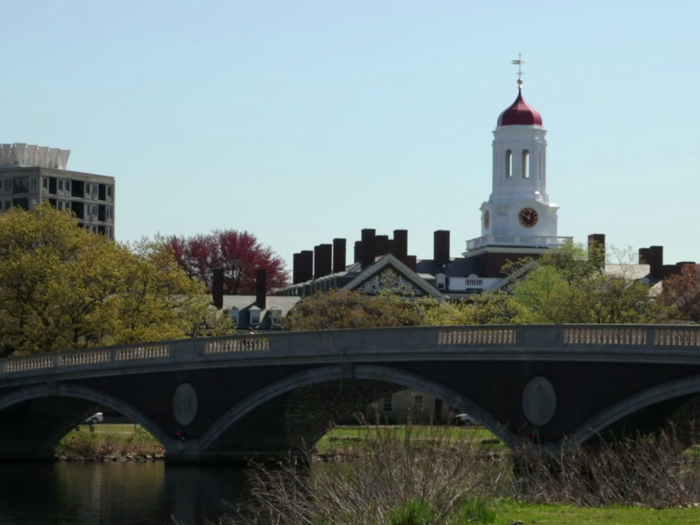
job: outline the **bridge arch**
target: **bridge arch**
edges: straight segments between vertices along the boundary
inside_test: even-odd
[[[590,418],[575,429],[568,437],[569,442],[580,445],[599,435],[619,421],[640,411],[658,404],[675,399],[700,394],[700,375],[689,377],[660,384],[627,397],[609,407]]]
[[[0,397],[0,414],[7,409],[22,403],[38,399],[56,397],[64,397],[84,400],[113,409],[141,426],[158,440],[167,450],[172,447],[172,440],[163,429],[140,411],[117,397],[96,389],[84,386],[72,384],[42,384],[23,388]],[[64,426],[56,430],[47,440],[56,444],[76,423],[68,422]]]
[[[465,398],[452,390],[421,376],[389,367],[372,365],[357,365],[353,366],[348,364],[316,368],[295,374],[271,384],[249,396],[232,408],[213,424],[198,441],[202,451],[207,451],[222,437],[225,432],[248,414],[277,397],[299,388],[326,382],[351,379],[384,382],[422,391],[474,416],[509,447],[514,449],[520,442],[514,435],[489,413],[471,400]]]

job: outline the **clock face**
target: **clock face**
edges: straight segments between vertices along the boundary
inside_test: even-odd
[[[487,210],[484,212],[483,219],[484,227],[485,229],[489,229],[490,225],[490,212],[491,211]]]
[[[533,209],[528,207],[521,210],[518,217],[520,224],[525,227],[528,228],[534,227],[538,221],[538,216],[537,211]]]

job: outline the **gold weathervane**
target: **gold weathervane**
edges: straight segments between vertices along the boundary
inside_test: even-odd
[[[519,88],[522,88],[523,82],[522,77],[523,73],[521,68],[522,64],[525,64],[525,61],[523,61],[520,52],[519,54],[519,58],[516,60],[511,60],[511,64],[514,65],[518,65],[518,73],[517,71],[518,79],[518,84]]]

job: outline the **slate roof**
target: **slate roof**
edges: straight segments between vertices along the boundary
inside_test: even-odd
[[[481,271],[481,266],[476,258],[455,258],[445,265],[444,272],[447,277],[467,277],[473,274],[480,275]],[[441,266],[433,260],[424,259],[417,262],[417,274],[429,274],[434,276],[442,271]]]
[[[223,310],[229,310],[229,316],[234,308],[238,310],[237,322],[236,326],[240,329],[244,329],[250,327],[250,312],[256,310],[260,311],[260,322],[255,324],[255,328],[268,329],[273,328],[270,312],[274,310],[278,310],[281,317],[286,316],[289,312],[301,299],[301,297],[293,296],[272,296],[268,295],[266,298],[266,308],[262,310],[256,305],[256,295],[223,295]]]

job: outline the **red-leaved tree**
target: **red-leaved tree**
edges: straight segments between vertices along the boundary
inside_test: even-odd
[[[663,281],[663,290],[661,296],[662,301],[667,304],[677,307],[682,317],[700,324],[700,265],[691,264],[687,264],[683,266],[680,274],[674,275],[667,278]]]
[[[239,294],[256,294],[256,269],[264,267],[267,271],[267,291],[287,286],[287,275],[283,259],[268,246],[261,244],[255,236],[247,231],[241,232],[234,230],[215,230],[209,234],[201,234],[190,237],[176,236],[169,237],[166,241],[177,261],[190,277],[202,280],[211,292],[213,268],[222,268],[224,272],[224,293],[232,295]]]

